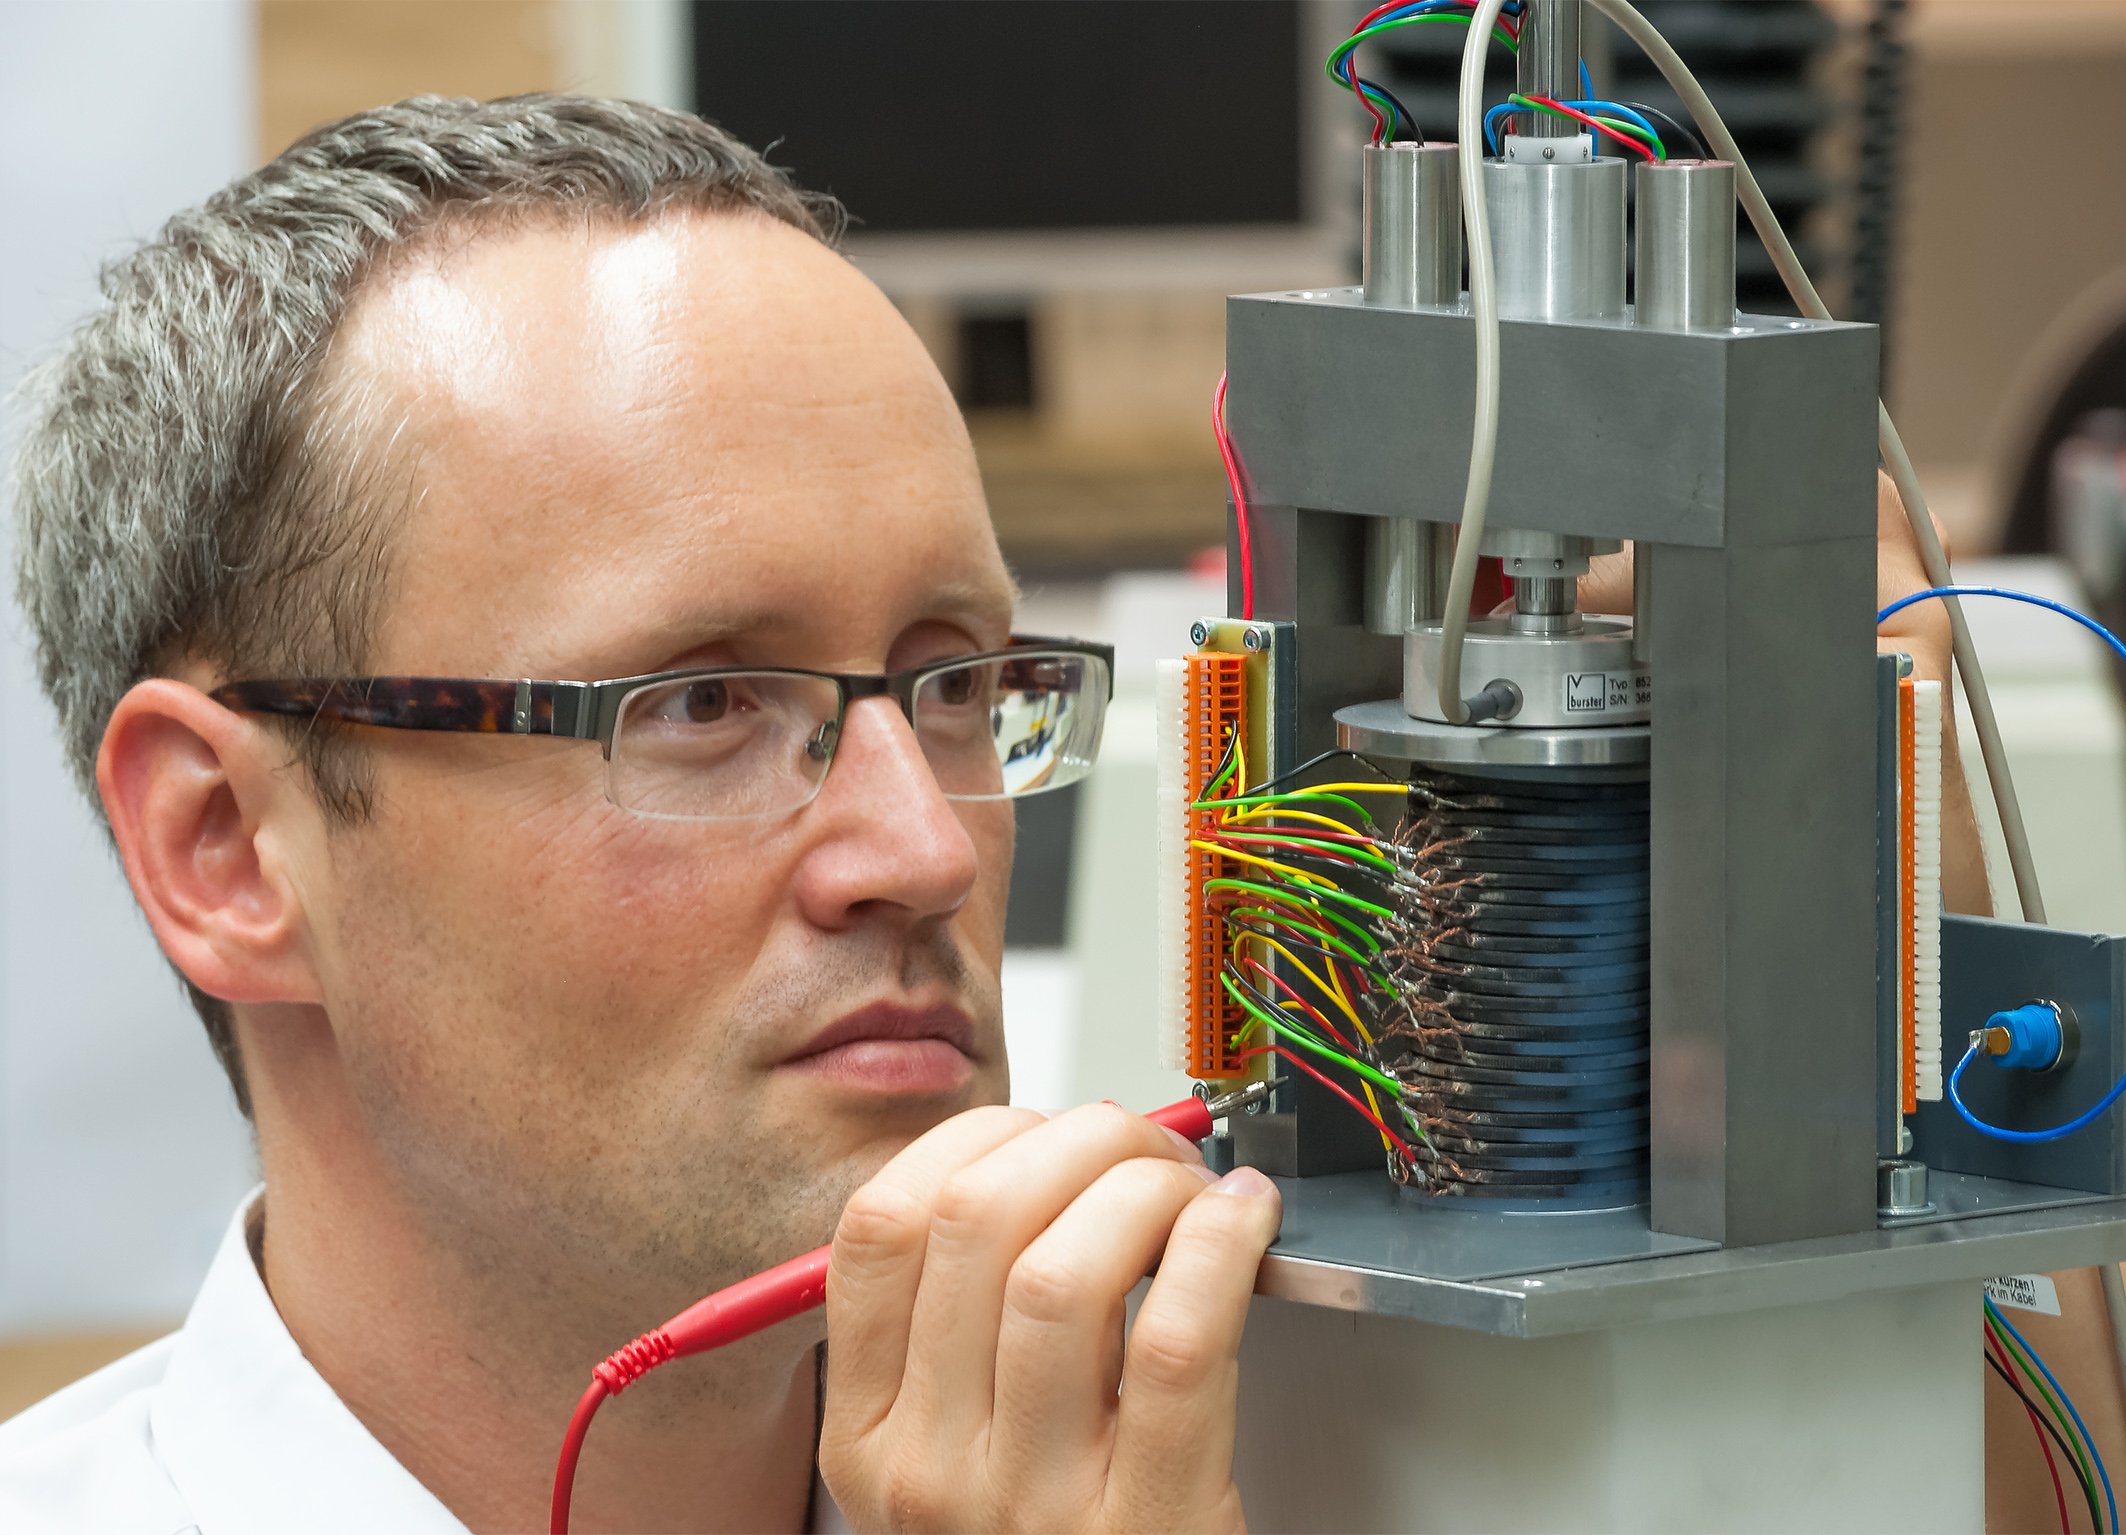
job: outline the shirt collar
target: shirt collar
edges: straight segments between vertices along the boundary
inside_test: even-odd
[[[382,1529],[405,1535],[465,1535],[465,1526],[369,1433],[302,1354],[265,1289],[248,1236],[253,1222],[262,1217],[262,1188],[253,1191],[234,1217],[177,1340],[149,1419],[170,1477],[206,1535],[280,1535],[297,1528],[318,1535],[371,1535]]]

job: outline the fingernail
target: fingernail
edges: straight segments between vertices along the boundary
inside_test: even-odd
[[[1204,1164],[1198,1162],[1184,1163],[1188,1170],[1196,1174],[1207,1184],[1213,1184],[1219,1182],[1219,1175]]]
[[[1201,1150],[1197,1143],[1168,1127],[1162,1125],[1158,1127],[1173,1140],[1176,1145],[1183,1149],[1191,1160],[1201,1161]]]
[[[1242,1165],[1234,1168],[1217,1181],[1211,1192],[1246,1197],[1276,1197],[1278,1192],[1274,1184],[1255,1167]]]

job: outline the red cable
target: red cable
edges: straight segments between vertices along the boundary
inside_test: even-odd
[[[1298,1055],[1279,1046],[1257,1046],[1231,1057],[1235,1064],[1266,1053],[1274,1053],[1324,1086],[1377,1128],[1408,1159],[1416,1161],[1415,1150],[1361,1101]]]
[[[1241,619],[1251,621],[1254,616],[1254,581],[1249,518],[1242,471],[1236,451],[1226,430],[1224,417],[1228,375],[1222,372],[1214,398],[1213,427],[1234,503],[1238,546],[1241,568]]]
[[[1651,163],[1656,159],[1651,147],[1613,129],[1586,114],[1565,105],[1548,96],[1528,95],[1527,99],[1576,120],[1639,153]]]
[[[1251,967],[1280,988],[1323,1028],[1338,1045],[1348,1053],[1356,1053],[1357,1047],[1318,1009],[1311,1004],[1285,980],[1259,961],[1250,956],[1242,959],[1241,964]]]
[[[656,1367],[672,1359],[719,1348],[821,1305],[824,1299],[831,1247],[822,1247],[707,1296],[663,1325],[627,1344],[598,1365],[569,1422],[557,1460],[550,1516],[551,1535],[568,1535],[573,1484],[587,1429],[601,1403]],[[1212,1134],[1215,1121],[1204,1102],[1192,1097],[1146,1114],[1147,1118],[1195,1142]]]
[[[1327,947],[1319,943],[1320,929],[1307,927],[1279,916],[1261,915],[1250,915],[1244,921],[1233,915],[1236,908],[1228,907],[1221,913],[1229,925],[1244,933],[1255,927],[1266,927],[1280,929],[1288,935],[1299,938],[1305,946],[1318,950],[1323,950]],[[1362,985],[1352,989],[1355,991],[1370,991],[1370,987]]]
[[[2062,1535],[2072,1535],[2063,1486],[2044,1427],[2034,1407],[2025,1400],[2020,1403],[2025,1407],[2051,1479],[2061,1526]],[[2015,1372],[1999,1339],[1992,1330],[1989,1319],[1984,1331],[1985,1340],[2012,1382]]]
[[[1236,851],[1261,856],[1260,849],[1282,849],[1331,862],[1342,868],[1356,869],[1364,867],[1359,861],[1338,850],[1310,845],[1294,838],[1266,834],[1248,835],[1224,831],[1214,831],[1205,835],[1202,839],[1227,846]]]

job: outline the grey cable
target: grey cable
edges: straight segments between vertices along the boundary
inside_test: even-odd
[[[1645,52],[1683,102],[1715,155],[1735,163],[1738,197],[1800,312],[1816,319],[1832,318],[1780,225],[1731,132],[1681,57],[1629,0],[1588,0]],[[1959,600],[1943,599],[1951,629],[1953,652],[1995,802],[2024,921],[2044,925],[2046,917],[2027,834],[1990,695]],[[1937,587],[1951,584],[1949,565],[1909,457],[1886,408],[1878,401],[1879,454],[1905,508],[1929,583]]]
[[[1461,688],[1463,645],[1478,565],[1495,461],[1500,397],[1498,362],[1500,341],[1494,266],[1483,184],[1482,90],[1487,48],[1504,0],[1481,0],[1471,19],[1462,61],[1457,117],[1462,204],[1468,249],[1470,302],[1476,336],[1474,423],[1464,501],[1442,618],[1438,697],[1444,719],[1457,726],[1472,723],[1472,713]]]
[[[1832,318],[1784,233],[1730,131],[1686,64],[1629,0],[1588,0],[1641,47],[1679,96],[1716,155],[1735,163],[1739,198],[1801,313],[1818,319]],[[1959,600],[1945,598],[1956,665],[1970,709],[1995,802],[2024,921],[2041,925],[2047,920],[2026,830],[1991,700]],[[1947,558],[1935,530],[1914,467],[1886,407],[1878,400],[1878,449],[1910,522],[1928,581],[1936,587],[1952,583]],[[2117,1263],[2099,1264],[2106,1311],[2121,1379],[2126,1379],[2126,1286]]]
[[[2115,1351],[2119,1361],[2122,1376],[2126,1376],[2126,1280],[2122,1280],[2120,1265],[2114,1261],[2106,1261],[2098,1266],[2102,1282],[2102,1289]]]

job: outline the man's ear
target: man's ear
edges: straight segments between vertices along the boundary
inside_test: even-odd
[[[322,1000],[304,938],[304,911],[288,861],[303,839],[299,817],[315,813],[297,775],[275,770],[286,748],[259,725],[216,704],[193,686],[170,679],[152,679],[135,685],[120,701],[108,723],[97,760],[97,784],[133,892],[166,956],[197,988],[215,998],[238,1003],[315,1003]]]

